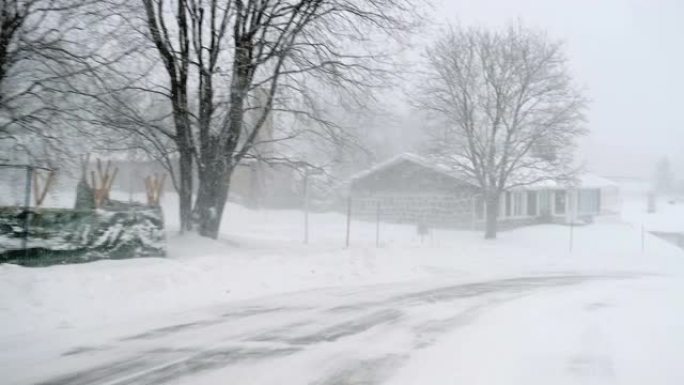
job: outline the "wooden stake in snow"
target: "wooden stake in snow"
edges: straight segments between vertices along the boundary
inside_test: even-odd
[[[118,168],[114,168],[112,173],[111,166],[111,161],[107,161],[105,169],[103,171],[101,159],[97,158],[97,179],[95,171],[91,171],[91,188],[93,189],[95,198],[95,207],[100,208],[103,204],[109,200],[110,192],[114,181],[118,172]]]
[[[166,174],[161,175],[161,177],[157,174],[152,175],[145,178],[145,183],[147,199],[147,204],[150,206],[159,206],[160,199],[163,191],[163,187],[165,182]]]
[[[38,170],[33,170],[33,190],[35,203],[36,207],[40,207],[44,201],[48,192],[54,181],[55,174],[54,170],[48,170],[47,175],[39,173]]]

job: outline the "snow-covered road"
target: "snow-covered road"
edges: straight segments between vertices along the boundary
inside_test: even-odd
[[[225,236],[216,241],[169,234],[169,257],[106,261],[40,268],[0,265],[0,384],[387,384],[391,385],[516,384],[534,385],[565,384],[684,385],[681,357],[684,352],[684,251],[640,231],[639,225],[609,221],[572,229],[573,249],[568,249],[568,227],[549,225],[527,227],[501,233],[495,243],[483,240],[479,232],[436,230],[428,243],[421,243],[412,226],[382,224],[382,247],[375,247],[375,223],[354,222],[352,247],[342,249],[345,217],[334,213],[312,214],[311,244],[300,244],[300,213],[288,211],[252,211],[233,205]]]
[[[624,274],[552,274],[455,284],[444,280],[316,290],[245,301],[212,308],[197,314],[182,314],[158,321],[158,325],[129,333],[110,333],[111,338],[42,340],[43,346],[22,346],[23,350],[32,351],[30,362],[14,354],[15,362],[3,362],[3,383],[76,384],[396,384],[478,383],[487,384],[541,383],[640,383],[638,375],[659,373],[662,383],[682,383],[684,370],[677,366],[682,341],[682,303],[678,285],[666,276]],[[630,374],[630,360],[638,360],[658,353],[658,364],[647,363],[642,371]],[[86,340],[97,343],[80,344]]]

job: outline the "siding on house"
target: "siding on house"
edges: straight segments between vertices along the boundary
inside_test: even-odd
[[[350,185],[352,205],[352,215],[357,218],[374,220],[379,216],[382,221],[462,228],[481,228],[484,224],[486,210],[480,189],[446,170],[414,155],[407,154],[392,159],[354,177]],[[591,176],[581,176],[577,186],[566,186],[551,182],[536,186],[516,188],[501,194],[498,217],[501,229],[537,223],[564,223],[581,221],[590,222],[595,216],[619,213],[619,191],[616,185],[602,178]]]
[[[363,219],[376,219],[379,211],[381,220],[398,223],[424,224],[429,226],[468,227],[472,226],[474,218],[475,197],[478,191],[476,187],[440,171],[408,159],[400,159],[379,169],[356,178],[351,183],[352,205],[352,212],[355,217]]]

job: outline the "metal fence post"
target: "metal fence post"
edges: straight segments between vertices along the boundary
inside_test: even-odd
[[[379,200],[377,201],[376,214],[376,247],[379,247],[380,233],[380,228],[381,208],[381,201]]]
[[[304,243],[307,244],[309,243],[309,171],[308,167],[305,171],[304,180],[304,232],[305,230],[304,239]]]
[[[574,220],[571,220],[570,225],[570,229],[569,246],[569,250],[571,254],[573,250],[573,244],[574,238],[573,240],[574,226]]]
[[[348,196],[347,203],[347,212],[346,233],[346,242],[345,244],[347,248],[349,247],[350,243],[350,234],[351,218],[352,202],[351,191]]]
[[[25,252],[25,258],[28,258],[29,254],[28,249],[28,242],[30,223],[30,204],[32,183],[33,169],[31,166],[26,166],[26,181],[25,186],[24,219],[24,236],[22,242],[22,247]]]

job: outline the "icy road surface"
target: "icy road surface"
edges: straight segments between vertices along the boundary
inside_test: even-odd
[[[64,346],[57,355],[37,346],[20,347],[37,352],[23,362],[3,362],[4,383],[36,383],[45,385],[118,384],[370,384],[509,383],[636,383],[648,379],[653,383],[684,383],[678,359],[683,349],[681,312],[674,312],[672,305],[681,310],[681,302],[670,302],[670,277],[659,276],[566,274],[562,275],[522,277],[461,284],[430,282],[312,291],[248,301],[208,311],[194,318],[189,314],[153,328],[88,345],[67,347],[62,341],[45,341],[42,348]]]

